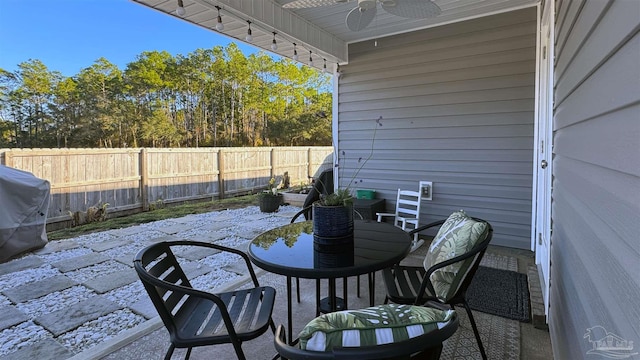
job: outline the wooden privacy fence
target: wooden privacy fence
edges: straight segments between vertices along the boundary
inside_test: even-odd
[[[90,207],[106,204],[109,212],[148,210],[150,204],[180,202],[210,198],[221,198],[260,191],[266,187],[271,177],[282,176],[287,171],[293,185],[308,182],[308,176],[312,176],[325,160],[331,161],[332,147],[267,147],[253,148],[236,147],[232,148],[188,148],[82,149],[0,149],[0,164],[27,171],[40,178],[47,179],[51,184],[51,198],[47,222],[52,223],[70,220],[75,212],[85,213]]]

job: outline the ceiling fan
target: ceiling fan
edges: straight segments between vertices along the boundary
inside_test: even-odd
[[[428,0],[295,0],[285,4],[282,7],[296,9],[320,7],[357,1],[357,6],[350,11],[346,17],[346,26],[352,31],[358,31],[362,30],[368,26],[376,16],[378,3],[381,5],[382,9],[389,13],[400,17],[414,19],[419,19],[435,17],[441,14],[441,10],[439,6],[432,1]]]

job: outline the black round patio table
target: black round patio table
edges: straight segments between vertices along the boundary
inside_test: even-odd
[[[329,279],[329,294],[328,303],[332,312],[338,309],[335,282],[337,278],[367,274],[389,267],[399,262],[408,255],[411,247],[411,238],[404,230],[387,223],[380,223],[369,220],[355,220],[353,238],[331,239],[314,239],[312,222],[308,221],[284,225],[261,234],[249,244],[248,254],[253,264],[267,271],[287,276],[287,299],[288,329],[290,343],[292,338],[291,277],[315,279]],[[373,282],[369,280],[369,293],[373,294]]]

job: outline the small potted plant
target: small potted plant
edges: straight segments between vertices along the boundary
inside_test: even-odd
[[[271,213],[277,211],[279,207],[283,200],[283,196],[278,191],[275,178],[271,178],[269,182],[268,189],[259,194],[259,206],[261,212]]]
[[[340,188],[333,193],[328,195],[313,203],[312,214],[314,236],[314,240],[337,238],[347,238],[353,234],[353,197],[350,186],[358,183],[357,177],[360,171],[371,158],[373,154],[375,139],[378,127],[383,125],[381,124],[382,116],[375,121],[370,152],[366,158],[358,158],[358,165],[357,169],[346,187]],[[344,150],[340,155],[346,156]]]

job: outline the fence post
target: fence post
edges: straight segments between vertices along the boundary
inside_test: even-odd
[[[11,152],[11,150],[9,150],[3,154],[5,154],[5,161],[4,165],[5,165],[8,167],[13,167],[13,155]]]
[[[218,172],[219,194],[219,199],[224,199],[225,196],[224,191],[224,158],[223,149],[219,149],[218,154]]]
[[[275,152],[273,147],[271,147],[270,152],[270,179],[273,178],[275,178],[276,174],[274,165],[275,163]]]
[[[149,211],[149,200],[148,177],[147,148],[142,148],[140,154],[140,177],[141,189],[142,207],[143,211]]]
[[[312,172],[312,151],[311,147],[308,147],[307,152],[307,180],[313,175]]]

